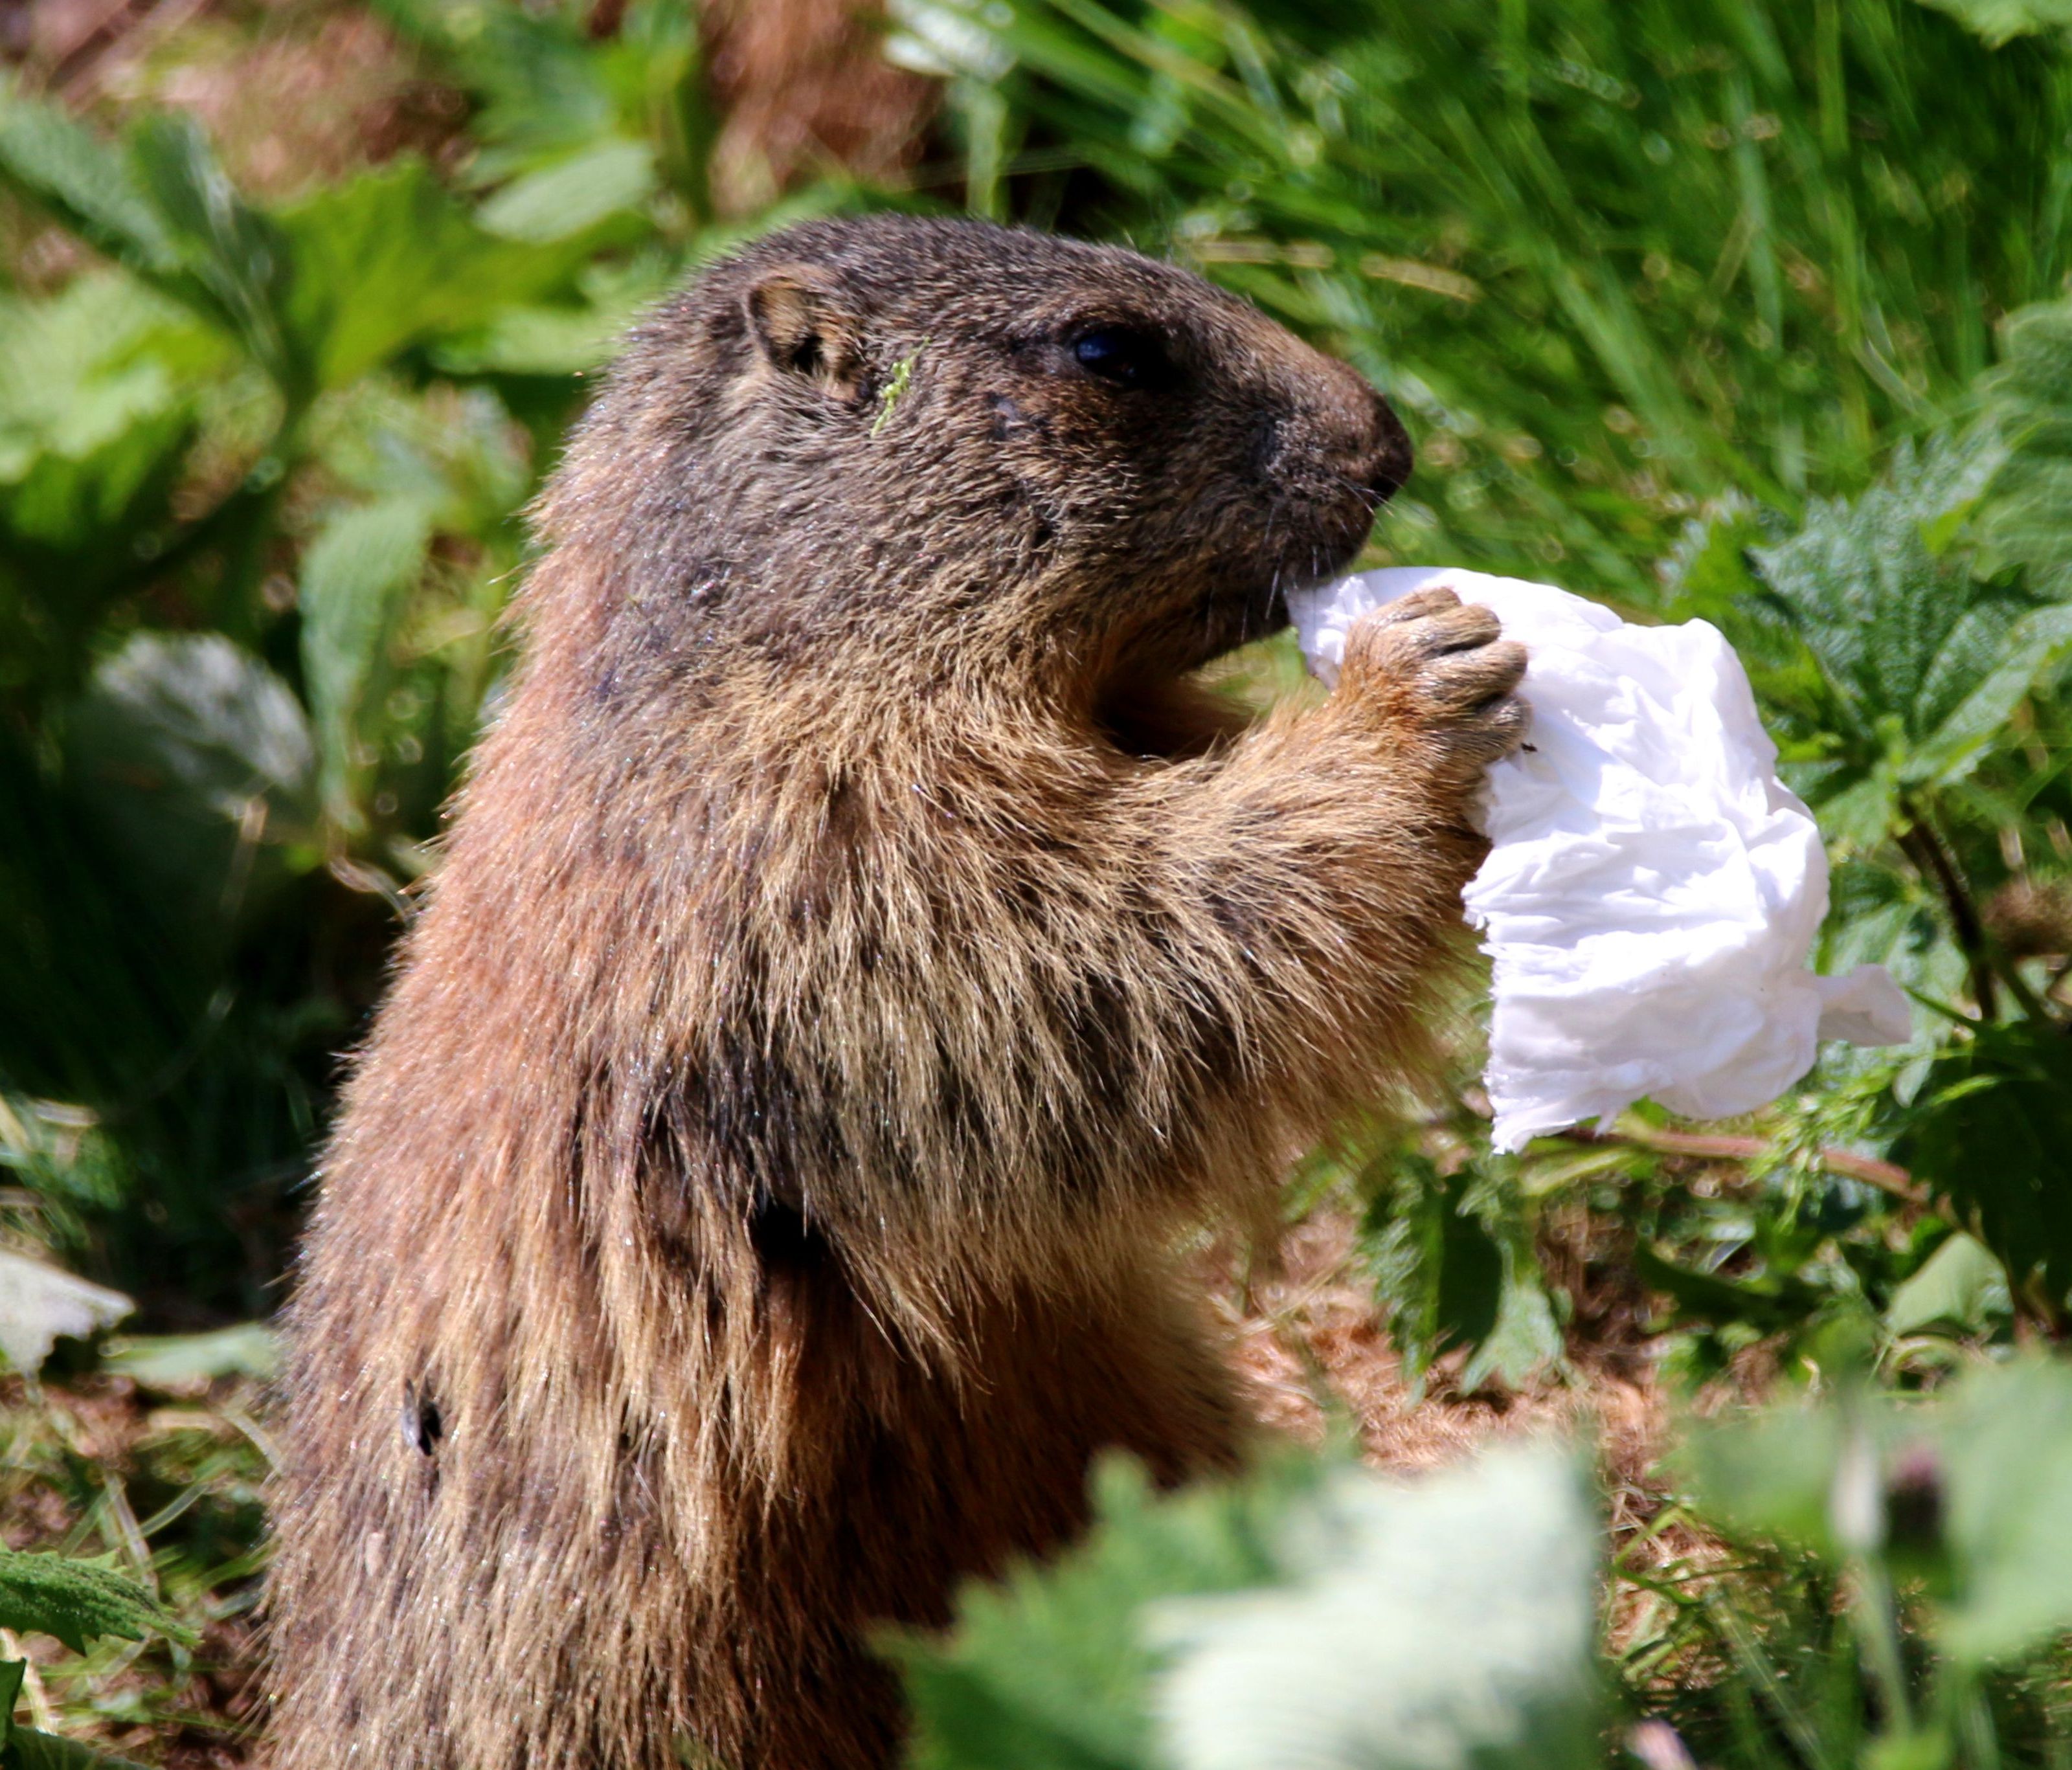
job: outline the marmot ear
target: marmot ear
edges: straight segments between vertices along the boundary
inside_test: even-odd
[[[826,271],[808,264],[787,264],[765,271],[746,292],[744,303],[750,326],[763,356],[779,372],[811,376],[837,397],[849,400],[859,392],[861,364],[861,325],[839,282]]]

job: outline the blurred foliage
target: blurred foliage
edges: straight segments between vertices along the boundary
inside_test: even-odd
[[[1374,554],[1552,578],[1647,618],[1711,619],[1742,652],[1792,783],[1819,816],[1836,864],[1823,968],[1885,962],[1924,1003],[1911,1048],[1830,1055],[1792,1099],[1722,1136],[1684,1133],[1653,1109],[1502,1159],[1490,1154],[1467,1049],[1454,1091],[1421,1122],[1318,1152],[1294,1190],[1297,1209],[1334,1196],[1350,1205],[1409,1377],[1499,1390],[1564,1368],[1564,1340],[1590,1301],[1540,1258],[1548,1226],[1583,1211],[1671,1337],[1671,1367],[1700,1382],[1758,1344],[1784,1359],[1839,1317],[1902,1322],[1916,1374],[1941,1356],[1917,1341],[2059,1332],[2072,1272],[2063,1191],[2072,897],[2066,665],[2072,660],[2072,302],[2062,298],[2072,263],[2072,55],[2049,8],[1687,0],[1381,8],[1197,0],[900,0],[893,53],[945,79],[977,209],[1092,225],[1188,261],[1357,363],[1390,392],[1416,432],[1421,469],[1382,520]]]
[[[1477,1465],[1410,1487],[1387,1483],[1354,1465],[1288,1458],[1240,1485],[1159,1498],[1132,1464],[1111,1465],[1097,1484],[1102,1516],[1089,1541],[1053,1567],[1022,1570],[1000,1587],[968,1589],[952,1638],[911,1637],[895,1644],[916,1709],[915,1770],[1115,1770],[1157,1764],[1182,1770],[1450,1770],[1456,1765],[1528,1764],[1560,1770],[1596,1761],[1598,1688],[1590,1670],[1597,1526],[1572,1460],[1544,1447],[1491,1454]]]
[[[250,1381],[192,1368],[166,1374],[87,1380],[65,1391],[0,1384],[0,1514],[14,1531],[32,1524],[51,1553],[16,1555],[0,1546],[0,1628],[11,1632],[27,1662],[0,1649],[0,1738],[19,1700],[31,1725],[17,1725],[7,1770],[106,1761],[72,1741],[83,1733],[133,1751],[153,1737],[226,1743],[225,1706],[244,1714],[246,1669],[230,1663],[249,1649],[251,1612],[258,1595],[262,1487],[269,1460],[265,1435],[252,1416],[257,1391]],[[34,1631],[56,1635],[70,1652],[54,1657]]]
[[[1973,1372],[1926,1402],[1876,1392],[1842,1334],[1823,1347],[1836,1379],[1823,1399],[1693,1423],[1678,1460],[1679,1495],[1619,1548],[1616,1571],[1628,1596],[1614,1646],[1600,1647],[1593,1600],[1601,1526],[1569,1458],[1544,1444],[1512,1445],[1412,1484],[1388,1483],[1346,1461],[1284,1460],[1238,1487],[1157,1498],[1128,1466],[1109,1469],[1099,1486],[1102,1517],[1087,1542],[1054,1566],[967,1590],[952,1637],[899,1643],[918,1713],[915,1770],[1421,1770],[1602,1764],[1614,1720],[1642,1760],[1745,1768],[2058,1763],[2072,1741],[2072,1709],[2052,1650],[2072,1620],[2072,1369],[2035,1359]],[[1675,1533],[1695,1548],[1661,1552]]]
[[[1416,422],[1426,466],[1384,528],[1390,556],[1564,581],[1646,607],[1683,521],[1734,491],[1796,520],[1809,495],[1860,487],[1897,437],[1959,413],[1991,355],[1993,316],[2055,294],[2072,260],[2065,188],[2072,75],[2055,39],[2022,38],[1996,50],[1914,0],[1776,5],[1764,0],[1574,0],[1556,6],[1430,0],[1412,6],[1087,0],[901,0],[906,55],[951,76],[983,206],[1054,205],[1045,183],[1070,171],[1069,212],[1190,261],[1354,360]]]
[[[0,289],[0,917],[16,934],[0,974],[0,1160],[23,1183],[0,1204],[34,1240],[137,1293],[153,1318],[199,1324],[267,1308],[341,1047],[360,1024],[506,655],[497,621],[526,548],[520,514],[594,369],[635,310],[743,229],[712,212],[704,169],[713,128],[693,17],[680,6],[643,0],[601,36],[579,10],[400,0],[384,10],[425,71],[467,95],[467,133],[450,169],[405,155],[269,204],[240,192],[193,119],[146,102],[110,133],[19,85],[0,84],[0,186],[89,251],[55,290]],[[755,225],[865,199],[838,179],[802,191]]]

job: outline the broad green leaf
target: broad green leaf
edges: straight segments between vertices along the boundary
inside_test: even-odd
[[[2072,1282],[2072,1040],[2054,1025],[2027,1023],[1981,1026],[1935,1062],[1920,1089],[1913,1123],[1893,1153],[1921,1183],[1951,1200],[1961,1213],[1975,1214],[1980,1238],[2004,1264],[2017,1292],[2038,1281],[2052,1304],[2061,1307]]]
[[[283,309],[287,343],[315,388],[336,388],[431,337],[480,326],[504,306],[524,303],[565,281],[577,258],[567,245],[540,247],[495,237],[476,224],[421,162],[405,161],[317,192],[275,217],[289,244],[293,271]]]
[[[1939,1649],[1975,1667],[2012,1662],[2072,1624],[2072,1369],[2055,1360],[2032,1357],[2003,1367],[1976,1369],[1926,1402],[1861,1392],[1815,1404],[1782,1403],[1748,1415],[1689,1423],[1676,1459],[1701,1510],[1735,1530],[1840,1559],[1846,1535],[1856,1551],[1900,1558],[1923,1576],[1935,1606],[1931,1640]],[[1848,1460],[1853,1453],[1870,1458],[1868,1489]],[[1868,1514],[1844,1530],[1850,1511],[1868,1505]]]
[[[223,337],[132,278],[117,273],[88,273],[47,301],[30,302],[0,296],[0,683],[15,676],[61,693],[84,668],[92,626],[113,594],[175,528],[170,500],[196,427],[199,401],[234,356]]]
[[[1363,1218],[1359,1236],[1363,1256],[1375,1277],[1379,1298],[1389,1311],[1391,1336],[1404,1357],[1406,1375],[1420,1383],[1434,1359],[1453,1345],[1479,1347],[1496,1329],[1505,1300],[1506,1250],[1470,1200],[1480,1174],[1469,1167],[1443,1177],[1428,1158],[1407,1151],[1388,1159],[1388,1172]]]
[[[2056,31],[2072,31],[2072,0],[1924,0],[1926,3],[1952,15],[1996,48],[2018,36]]]
[[[119,273],[99,272],[81,276],[55,297],[38,302],[0,295],[0,485],[18,483],[43,455],[84,461],[129,434],[191,407],[197,382],[224,363],[226,351],[216,338],[168,302]]]
[[[1481,1389],[1492,1379],[1511,1391],[1520,1390],[1534,1378],[1560,1365],[1564,1355],[1564,1337],[1548,1292],[1536,1275],[1516,1271],[1512,1255],[1507,1250],[1506,1271],[1497,1319],[1461,1372],[1460,1387],[1470,1393]]]
[[[221,635],[141,633],[101,665],[67,720],[67,766],[102,838],[175,918],[198,928],[224,929],[237,907],[236,895],[262,882],[251,875],[254,844],[307,839],[314,824],[314,762],[309,731],[295,696],[265,664]]]
[[[6,1366],[30,1377],[35,1376],[59,1337],[87,1339],[133,1313],[135,1305],[129,1296],[0,1248],[0,1354]]]
[[[1702,1512],[1742,1534],[1773,1538],[1832,1554],[1837,1553],[1830,1513],[1834,1479],[1844,1441],[1844,1422],[1837,1408],[1779,1405],[1755,1414],[1688,1422],[1674,1460]]]
[[[251,1322],[195,1334],[122,1337],[109,1341],[101,1360],[104,1367],[148,1388],[175,1386],[233,1376],[270,1378],[278,1367],[278,1343],[274,1332],[263,1322]]]
[[[178,274],[181,256],[164,220],[126,157],[54,103],[27,97],[10,78],[0,78],[0,175],[50,208],[97,248],[142,273],[163,277]]]
[[[1283,1534],[1285,1589],[1164,1602],[1153,1610],[1155,1637],[1175,1661],[1158,1681],[1157,1703],[1169,1760],[1181,1770],[1575,1770],[1600,1762],[1594,1669],[1597,1522],[1573,1458],[1545,1445],[1489,1451],[1471,1464],[1409,1483],[1386,1482],[1363,1471],[1343,1471],[1316,1499],[1292,1509]]]
[[[117,1757],[81,1743],[26,1728],[14,1727],[4,1752],[0,1752],[0,1770],[145,1770],[134,1760]]]
[[[528,244],[543,244],[572,238],[615,215],[639,208],[655,192],[656,183],[653,151],[643,142],[608,138],[559,162],[523,175],[507,186],[476,210],[475,221],[489,234]]]
[[[1977,1665],[2007,1662],[2072,1625],[2072,1370],[2059,1362],[2032,1359],[1969,1374],[1938,1410],[1935,1439],[1941,1457],[1944,1523],[1955,1577],[1938,1633],[1944,1649]]]
[[[1978,1331],[1992,1315],[2004,1315],[2009,1308],[2005,1272],[1998,1259],[1977,1240],[1962,1232],[1949,1236],[1922,1266],[1894,1292],[1886,1312],[1885,1324],[1893,1334],[1904,1335],[1939,1327],[1960,1331]]]
[[[101,1563],[47,1553],[30,1554],[0,1548],[0,1628],[52,1635],[75,1652],[83,1652],[90,1639],[109,1636],[137,1641],[155,1633],[190,1643],[193,1637],[142,1585]]]
[[[278,239],[265,220],[245,204],[226,179],[193,119],[180,114],[146,117],[119,148],[104,142],[57,107],[0,83],[0,173],[96,245],[164,293],[238,338],[270,374],[282,372],[275,306],[282,269]]]
[[[270,220],[245,203],[217,161],[197,122],[183,114],[150,116],[137,127],[130,143],[130,159],[171,241],[183,271],[207,292],[215,310],[262,367],[285,387],[292,384],[293,368],[283,354],[280,305],[286,279],[285,243]]]
[[[1692,1269],[1671,1259],[1642,1241],[1636,1244],[1631,1257],[1635,1274],[1650,1288],[1669,1296],[1682,1316],[1714,1324],[1742,1323],[1770,1332],[1781,1331],[1803,1322],[1824,1301],[1823,1294],[1795,1276],[1772,1271],[1752,1279],[1735,1279]]]
[[[603,366],[615,353],[625,333],[627,315],[590,308],[529,306],[504,309],[482,327],[434,346],[430,355],[437,368],[459,376],[507,375],[567,377],[584,374]]]
[[[1137,1466],[1119,1459],[1103,1464],[1094,1483],[1100,1518],[1083,1543],[1045,1567],[1020,1567],[999,1583],[972,1582],[963,1589],[952,1634],[894,1636],[886,1644],[906,1675],[915,1733],[907,1763],[915,1770],[1132,1770],[1145,1764],[1153,1739],[1148,1682],[1155,1660],[1141,1621],[1144,1607],[1156,1599],[1259,1585],[1275,1577],[1275,1545],[1290,1502],[1314,1485],[1322,1472],[1306,1460],[1285,1459],[1238,1485],[1197,1486],[1166,1497],[1153,1493]]]
[[[1931,551],[1926,535],[1932,528],[1976,504],[1998,462],[1997,445],[1980,432],[1962,440],[1939,439],[1922,453],[1902,441],[1883,480],[1852,502],[1816,503],[1798,536],[1753,553],[1775,606],[1816,657],[1860,746],[1884,749],[1883,726],[1914,744],[1929,740],[2002,662],[2008,635],[2028,607],[2021,600],[1979,583]]]
[[[331,815],[351,823],[356,820],[356,783],[364,778],[373,761],[360,740],[362,712],[384,680],[387,651],[404,598],[422,571],[433,530],[434,506],[422,493],[399,495],[336,514],[322,528],[304,555],[301,585],[302,662],[321,760],[325,801]]]

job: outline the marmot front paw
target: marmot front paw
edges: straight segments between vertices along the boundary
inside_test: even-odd
[[[1515,749],[1524,737],[1528,709],[1515,692],[1524,673],[1528,656],[1523,645],[1503,639],[1498,617],[1482,606],[1463,604],[1452,589],[1435,587],[1416,592],[1358,621],[1349,632],[1337,696],[1366,721],[1379,718],[1400,741],[1424,753],[1449,784],[1473,785],[1486,766]]]

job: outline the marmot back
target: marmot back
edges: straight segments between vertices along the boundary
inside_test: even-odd
[[[323,1172],[290,1318],[290,1415],[271,1600],[282,1768],[876,1770],[898,1758],[897,1683],[865,1645],[875,1623],[941,1624],[958,1580],[1055,1547],[1084,1524],[1089,1460],[1120,1447],[1170,1482],[1234,1464],[1245,1436],[1230,1382],[1168,1252],[1181,1226],[1265,1197],[1289,1154],[1399,1074],[1480,851],[1466,810],[1482,768],[1516,740],[1521,655],[1482,611],[1428,595],[1361,630],[1329,706],[1244,729],[1186,680],[1203,662],[1285,622],[1285,590],[1342,569],[1409,465],[1403,431],[1365,381],[1191,275],[1128,253],[971,224],[882,218],[791,229],[716,267],[639,328],[540,507],[545,553],[523,596],[528,660],[461,800],[444,866],[353,1075]]]

